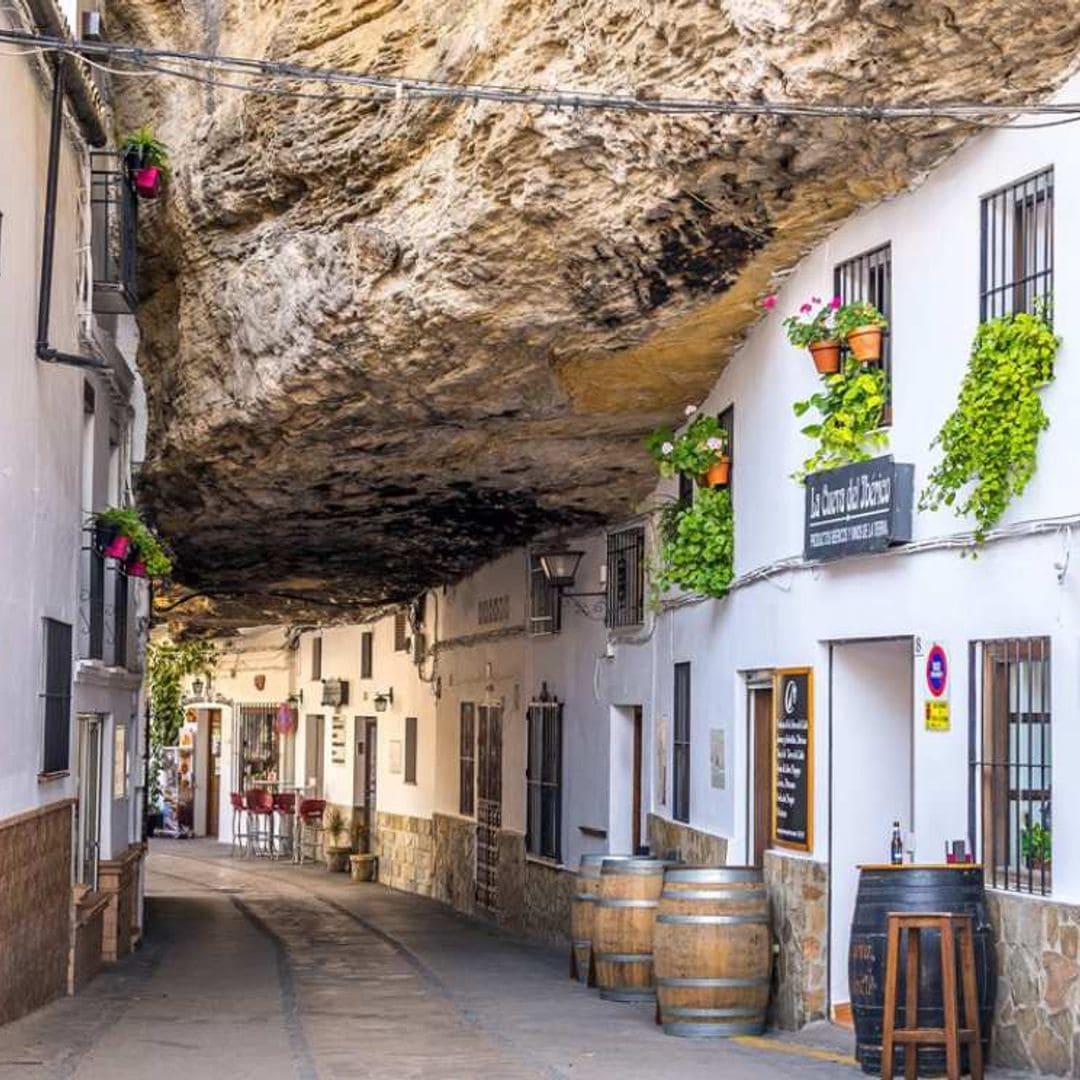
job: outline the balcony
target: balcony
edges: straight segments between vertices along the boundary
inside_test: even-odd
[[[137,199],[120,155],[113,152],[92,152],[91,157],[91,188],[93,291],[93,310],[95,314],[132,314],[137,302]]]

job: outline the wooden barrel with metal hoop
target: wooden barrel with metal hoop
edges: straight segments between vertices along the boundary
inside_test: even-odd
[[[622,858],[603,860],[593,915],[592,960],[595,980],[603,999],[618,1001],[640,1001],[654,999],[653,974],[653,928],[664,876],[666,862],[645,858]]]
[[[631,857],[600,854],[585,854],[581,858],[571,905],[571,917],[570,932],[571,940],[570,977],[587,985],[595,985],[591,965],[594,912],[600,881],[602,863],[606,860],[627,859]]]
[[[659,1020],[666,1034],[693,1037],[721,1037],[761,1033],[765,1029],[772,956],[768,901],[761,871],[746,867],[707,868],[699,867],[669,867],[659,902],[654,937],[655,978]]]

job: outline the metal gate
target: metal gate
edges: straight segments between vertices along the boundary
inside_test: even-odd
[[[476,899],[479,906],[493,913],[498,909],[498,843],[501,826],[502,764],[502,707],[481,705],[477,707],[478,737],[477,818],[476,843]]]

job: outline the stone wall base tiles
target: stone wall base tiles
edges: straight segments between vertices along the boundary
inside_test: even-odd
[[[527,934],[553,944],[569,946],[570,903],[575,890],[576,875],[571,871],[561,867],[526,859],[524,866],[524,930]]]
[[[84,892],[74,905],[71,933],[71,951],[68,968],[68,994],[76,994],[102,969],[104,962],[106,912],[110,903],[109,895],[99,892]]]
[[[6,1023],[65,993],[68,983],[69,950],[71,939],[71,804],[67,801],[0,822],[0,943],[0,1024]]]
[[[434,866],[432,888],[432,897],[463,913],[472,914],[476,911],[475,871],[476,825],[472,820],[437,814],[433,815],[434,843]]]
[[[143,844],[132,844],[120,859],[104,861],[99,865],[99,890],[108,897],[108,903],[104,915],[102,951],[103,959],[107,962],[114,962],[130,951],[138,935],[137,896],[140,863],[144,853]]]
[[[1080,1076],[1080,907],[1027,896],[1015,896],[994,891],[987,893],[990,916],[994,927],[998,978],[991,1057],[996,1065],[1058,1075]]]
[[[772,851],[765,853],[764,874],[770,905],[773,933],[779,944],[779,953],[775,958],[769,1023],[783,1029],[796,1030],[813,1021],[826,1018],[827,1009],[828,883],[826,866],[810,859],[794,857]]]
[[[497,844],[498,852],[497,887],[498,894],[496,920],[502,926],[523,931],[525,924],[525,839],[523,834],[504,830],[499,832]]]
[[[377,819],[375,853],[378,857],[378,882],[393,888],[429,897],[432,893],[434,862],[434,841],[432,819],[378,812]]]
[[[648,842],[651,851],[656,857],[676,859],[687,864],[720,866],[727,865],[727,839],[649,813],[647,821]]]

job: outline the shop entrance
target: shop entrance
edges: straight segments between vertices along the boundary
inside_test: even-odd
[[[747,678],[747,715],[748,735],[747,742],[750,752],[747,759],[748,777],[748,797],[747,814],[749,825],[747,832],[747,864],[760,869],[764,864],[764,854],[770,844],[773,791],[773,723],[774,697],[772,672],[755,672]]]
[[[893,822],[899,819],[905,838],[913,831],[913,642],[910,638],[834,643],[830,649],[830,733],[831,755],[830,800],[830,880],[829,989],[833,1017],[842,1022],[850,1022],[847,958],[860,864],[888,863]]]
[[[609,817],[608,845],[611,852],[638,853],[643,843],[642,820],[642,775],[643,715],[641,706],[613,706],[610,715],[611,726],[610,737]]]

